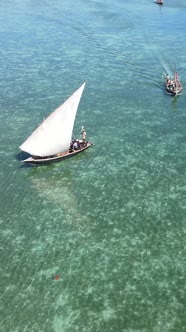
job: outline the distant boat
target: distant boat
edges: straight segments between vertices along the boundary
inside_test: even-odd
[[[156,0],[155,3],[162,5],[163,5],[164,1],[162,0]]]
[[[85,83],[77,90],[59,107],[50,114],[24,142],[20,147],[21,150],[26,152],[30,154],[30,157],[22,161],[23,163],[38,164],[46,164],[59,161],[73,156],[78,154],[89,148],[93,144],[86,140],[86,132],[82,126],[82,136],[83,136],[81,140],[72,140],[72,135],[74,124],[75,119],[77,111],[81,98],[85,85]]]
[[[172,80],[168,75],[167,73],[165,78],[166,80],[165,84],[166,86],[166,91],[170,94],[174,96],[176,96],[180,94],[182,92],[183,88],[183,87],[179,79],[179,77],[177,71],[176,71],[174,75],[174,77]]]

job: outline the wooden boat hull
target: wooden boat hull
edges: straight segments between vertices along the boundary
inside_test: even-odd
[[[22,163],[35,165],[48,164],[61,161],[62,160],[69,158],[78,154],[84,151],[93,145],[92,143],[88,142],[87,141],[86,146],[79,148],[81,149],[75,150],[74,150],[71,152],[62,153],[54,156],[41,158],[39,157],[32,157],[32,156],[26,159],[21,161]]]
[[[179,87],[181,88],[175,90],[171,89],[166,85],[166,91],[173,96],[177,96],[177,95],[181,94],[181,93],[183,89],[183,87]]]

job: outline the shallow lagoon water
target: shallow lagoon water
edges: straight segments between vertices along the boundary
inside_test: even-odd
[[[186,188],[185,91],[177,98],[170,97],[164,92],[163,76],[166,71],[172,74],[176,65],[184,87],[186,74],[185,55],[185,30],[186,6],[183,0],[175,1],[167,0],[161,8],[152,1],[80,1],[44,2],[27,1],[23,4],[10,1],[1,4],[0,24],[1,44],[0,71],[1,76],[0,89],[1,164],[0,169],[1,188],[0,241],[0,268],[1,274],[0,297],[0,331],[4,332],[73,332],[106,332],[184,332],[186,327],[185,310],[186,287],[185,282],[186,226],[185,196]],[[25,167],[19,162],[23,155],[19,153],[19,146],[43,119],[77,89],[85,80],[87,82],[79,108],[74,130],[76,136],[83,124],[94,146],[81,155],[57,164],[40,167]]]

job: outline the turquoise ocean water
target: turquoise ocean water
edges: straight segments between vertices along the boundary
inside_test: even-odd
[[[178,98],[173,98],[165,93],[163,75],[167,72],[173,74],[176,64],[182,84],[186,87],[186,5],[185,0],[166,0],[162,7],[149,0],[95,0],[17,1],[1,1],[0,9],[0,150],[1,154],[0,177],[0,332],[186,332],[186,136],[185,132],[186,114],[186,88]],[[56,108],[85,81],[87,81],[76,119],[74,133],[78,136],[82,125],[86,127],[88,137],[94,143],[93,147],[77,157],[52,165],[39,167],[21,166],[19,147],[26,138],[47,115]]]

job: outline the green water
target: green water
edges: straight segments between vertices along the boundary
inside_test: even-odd
[[[150,1],[77,1],[36,2],[30,0],[21,4],[17,1],[2,2],[0,16],[0,44],[1,48],[0,65],[0,128],[1,132],[0,197],[0,331],[6,332],[186,332],[186,286],[185,282],[186,262],[186,149],[185,123],[186,117],[185,90],[177,99],[165,94],[163,75],[166,71],[172,76],[176,64],[181,82],[185,86],[186,67],[185,62],[186,7],[184,0],[168,1],[161,7]],[[23,166],[20,162],[19,146],[44,118],[77,89],[85,81],[87,81],[76,119],[74,132],[77,136],[82,125],[86,128],[88,138],[94,143],[93,147],[78,156],[53,165],[38,167]]]

